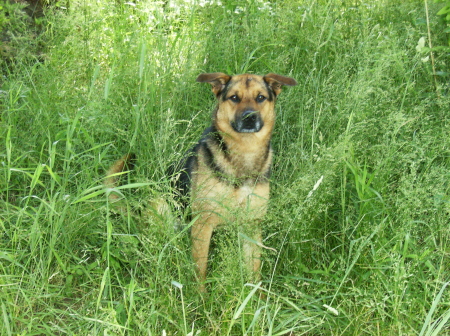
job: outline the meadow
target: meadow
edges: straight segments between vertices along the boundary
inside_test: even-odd
[[[436,14],[442,6],[431,1],[378,0],[196,1],[143,1],[73,0],[48,6],[33,40],[12,36],[15,58],[1,63],[0,115],[0,335],[272,335],[450,335],[450,138],[449,51],[430,51],[427,47],[447,44],[444,24]],[[179,232],[172,227],[173,218],[149,216],[149,198],[169,194],[165,172],[170,163],[180,159],[209,124],[215,101],[208,85],[194,82],[201,72],[251,73],[262,74],[272,72],[295,78],[300,85],[283,89],[277,103],[277,121],[272,143],[275,152],[269,212],[263,223],[264,241],[262,284],[247,283],[239,257],[240,237],[233,226],[216,234],[208,279],[209,294],[202,296],[197,290],[187,228]],[[129,151],[137,155],[137,167],[120,189],[130,215],[116,215],[101,184],[107,169],[118,158]]]

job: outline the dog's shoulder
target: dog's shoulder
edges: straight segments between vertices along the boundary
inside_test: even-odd
[[[215,130],[212,126],[205,129],[199,141],[191,148],[187,151],[181,160],[170,165],[167,171],[167,175],[171,180],[172,187],[175,189],[177,195],[183,197],[188,195],[191,187],[191,181],[193,172],[197,170],[199,153],[205,150],[209,152],[210,140],[214,135]]]

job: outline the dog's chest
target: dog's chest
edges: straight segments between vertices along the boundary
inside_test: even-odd
[[[260,218],[265,215],[267,208],[267,204],[269,197],[269,183],[264,183],[262,184],[244,184],[239,187],[234,189],[229,200],[233,203],[232,208],[234,206],[237,211],[238,216],[243,216],[245,214],[254,218]]]
[[[245,179],[240,181],[239,185],[232,184],[228,179],[222,179],[216,176],[210,174],[210,172],[201,169],[193,175],[194,179],[192,194],[194,202],[200,201],[204,204],[209,204],[206,208],[215,208],[217,212],[222,213],[220,209],[224,210],[226,209],[230,210],[234,208],[244,208],[248,210],[253,209],[253,210],[265,208],[269,195],[270,189],[268,180],[264,180],[259,182],[252,178]],[[265,211],[264,209],[261,213],[262,215]]]
[[[240,225],[246,225],[264,217],[267,211],[268,200],[269,196],[269,183],[254,185],[244,185],[238,188],[234,188],[217,180],[215,181],[210,180],[201,188],[195,190],[191,202],[191,209],[193,214],[199,214],[208,218],[216,218],[209,223],[213,229],[233,223]]]
[[[240,187],[239,187],[234,190],[235,199],[237,203],[236,205],[239,206],[248,203],[249,199],[254,195],[254,188],[249,185],[244,185]]]
[[[263,148],[262,148],[257,151],[234,153],[230,155],[222,155],[225,159],[222,161],[228,161],[228,165],[223,166],[229,169],[223,169],[230,177],[240,180],[244,183],[249,179],[248,183],[253,184],[262,179],[260,178],[266,178],[269,174],[272,157],[272,151],[270,147]]]
[[[232,166],[234,169],[235,177],[250,176],[260,173],[264,168],[262,164],[263,158],[259,153],[255,153],[245,153],[234,155],[233,158]]]

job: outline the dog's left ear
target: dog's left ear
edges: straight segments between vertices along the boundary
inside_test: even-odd
[[[225,86],[231,78],[232,77],[224,73],[203,73],[198,76],[196,80],[198,82],[207,82],[211,84],[212,86],[212,90],[217,97],[222,91],[225,87]]]
[[[272,73],[269,73],[263,77],[266,82],[273,90],[276,96],[277,95],[281,92],[281,87],[282,85],[293,86],[297,85],[297,81],[292,78]]]

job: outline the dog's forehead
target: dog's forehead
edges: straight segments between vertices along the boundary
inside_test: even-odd
[[[231,82],[231,87],[232,87],[239,90],[249,90],[258,89],[256,90],[266,89],[266,86],[263,77],[258,75],[248,74],[244,74],[242,75],[237,75],[232,77]]]

